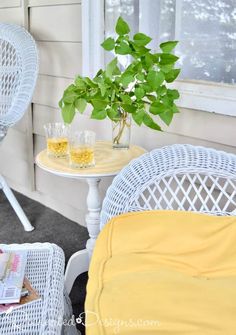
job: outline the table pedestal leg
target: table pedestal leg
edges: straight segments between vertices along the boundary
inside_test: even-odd
[[[89,234],[89,240],[87,241],[86,248],[88,251],[90,256],[92,255],[92,251],[93,251],[97,236],[98,236],[100,229],[99,230],[100,221],[101,201],[99,191],[99,184],[101,180],[102,179],[96,178],[87,178],[87,181],[89,188],[87,199],[88,214],[86,215],[86,219],[87,227]]]
[[[88,232],[90,237],[86,244],[86,249],[78,251],[71,256],[69,260],[66,268],[65,277],[65,287],[69,295],[75,280],[81,273],[88,271],[90,258],[98,235],[100,230],[99,228],[100,220],[101,201],[99,191],[99,184],[101,179],[97,178],[86,178],[89,188],[87,199],[88,214],[86,216],[86,220]]]

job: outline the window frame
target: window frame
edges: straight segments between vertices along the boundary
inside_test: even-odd
[[[82,63],[83,75],[88,76],[94,76],[99,69],[104,67],[104,53],[103,49],[100,45],[104,39],[104,33],[105,35],[104,26],[104,18],[105,20],[104,11],[104,0],[83,0],[82,3]]]
[[[232,116],[236,116],[236,85],[232,84],[221,83],[199,80],[177,80],[172,84],[170,86],[179,90],[180,94],[180,98],[176,104],[180,107],[197,110]],[[104,67],[104,51],[100,44],[104,40],[105,36],[104,22],[105,18],[104,11],[104,0],[82,0],[82,38],[83,60],[83,74],[89,76],[93,76],[99,69]],[[148,11],[143,11],[144,15],[140,21],[140,31],[150,34],[150,29],[148,15]],[[140,5],[147,9],[147,0],[140,0]],[[177,12],[175,26],[179,22],[178,18],[179,16]],[[178,34],[177,28],[175,33]]]

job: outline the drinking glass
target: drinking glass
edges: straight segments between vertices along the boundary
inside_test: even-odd
[[[69,126],[62,123],[49,123],[45,125],[44,124],[45,135],[46,133],[47,145],[47,152],[48,156],[55,157],[64,157],[68,155],[68,138]]]
[[[76,132],[72,134],[71,135],[69,139],[69,156],[70,164],[72,167],[79,168],[85,168],[90,167],[95,165],[94,149],[95,143],[96,134],[92,131],[87,130],[85,131]]]

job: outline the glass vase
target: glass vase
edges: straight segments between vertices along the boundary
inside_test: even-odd
[[[130,143],[131,123],[131,119],[130,114],[125,112],[121,112],[120,114],[120,118],[115,121],[112,121],[112,140],[113,148],[116,149],[129,149]]]

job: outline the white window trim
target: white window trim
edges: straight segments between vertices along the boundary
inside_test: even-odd
[[[82,50],[83,66],[83,75],[88,76],[94,76],[99,69],[104,67],[104,52],[100,44],[104,41],[104,0],[83,0],[82,3]]]
[[[180,91],[180,98],[176,104],[181,107],[210,112],[226,115],[232,116],[236,116],[236,86],[228,84],[211,82],[202,81],[194,80],[177,80],[172,86]]]
[[[180,94],[180,98],[177,103],[179,107],[193,109],[203,111],[212,112],[225,115],[236,116],[236,85],[194,80],[177,80],[171,86],[179,90]],[[89,76],[93,76],[99,69],[104,67],[104,51],[100,45],[104,38],[104,0],[82,0],[82,38],[83,60],[83,74]],[[146,19],[148,23],[148,17],[143,19],[143,21],[140,25],[140,30],[148,33],[147,29],[143,29]],[[146,8],[147,6],[146,0],[145,1]]]

